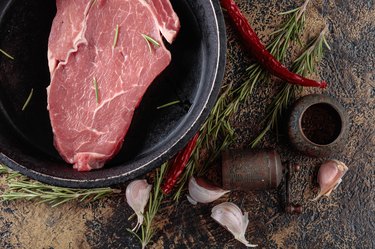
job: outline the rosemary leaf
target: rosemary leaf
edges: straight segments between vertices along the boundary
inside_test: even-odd
[[[12,60],[14,60],[14,57],[12,56],[8,53],[1,49],[0,48],[0,53],[1,53],[5,56]]]
[[[91,0],[90,5],[88,11],[90,11],[94,4],[95,5],[97,2],[97,0]]]
[[[140,242],[142,245],[142,239],[137,233],[132,230],[128,228],[125,229],[131,234],[135,236]]]
[[[152,52],[152,48],[151,45],[153,45],[159,47],[160,45],[156,40],[149,36],[144,34],[141,34],[142,36],[145,40],[146,41],[150,51],[150,53]]]
[[[95,94],[96,102],[99,103],[99,93],[97,80],[94,76],[93,81],[93,82],[95,90]]]
[[[325,46],[326,46],[328,50],[331,50],[331,48],[325,37],[323,37],[323,41]]]
[[[296,12],[300,9],[297,8],[296,9],[292,9],[284,12],[279,13],[279,15],[288,15]]]
[[[111,47],[115,48],[117,44],[119,32],[119,26],[117,23],[115,30],[115,34],[113,44],[113,46]]]
[[[9,174],[7,175],[11,174],[11,172],[8,168],[1,164],[0,165],[0,176],[2,175]],[[16,174],[18,174],[17,172]]]
[[[33,95],[33,90],[34,92],[33,88],[32,88],[28,96],[28,97],[25,102],[22,108],[22,111],[24,111],[28,105],[31,100],[31,99]]]
[[[182,101],[177,100],[175,101],[173,101],[162,105],[157,107],[157,109],[161,109],[175,105],[180,103]]]

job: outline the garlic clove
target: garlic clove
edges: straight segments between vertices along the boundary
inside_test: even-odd
[[[189,190],[189,194],[187,197],[190,203],[194,205],[198,203],[209,203],[214,201],[218,199],[222,196],[230,191],[222,189],[207,182],[201,178],[197,178],[191,177],[189,181],[188,190]]]
[[[186,196],[189,202],[193,205],[197,205],[198,202],[193,199],[188,195]]]
[[[344,163],[337,160],[328,160],[321,165],[318,172],[317,181],[319,185],[320,189],[320,191],[317,196],[312,200],[314,201],[318,200],[321,196],[330,196],[330,195],[334,189],[335,190],[342,181],[342,177],[344,176],[348,169],[348,168]]]
[[[249,221],[247,211],[243,214],[239,207],[233,203],[229,202],[224,202],[212,208],[211,217],[230,232],[234,235],[235,239],[239,241],[248,247],[257,247],[257,245],[250,244],[245,238],[245,234]]]
[[[135,227],[131,230],[135,231],[142,225],[144,216],[143,218],[144,209],[149,199],[150,193],[152,187],[153,186],[148,184],[146,180],[134,180],[127,186],[126,191],[126,199],[128,204],[133,210],[137,216],[137,223]]]

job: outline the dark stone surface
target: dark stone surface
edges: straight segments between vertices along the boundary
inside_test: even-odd
[[[330,26],[329,42],[333,50],[326,52],[318,74],[330,84],[327,90],[305,89],[300,95],[323,92],[337,99],[346,109],[351,123],[349,131],[349,140],[344,151],[331,156],[346,163],[349,169],[340,186],[335,190],[330,198],[323,198],[315,202],[310,202],[316,193],[315,186],[315,177],[318,167],[326,158],[309,158],[293,150],[284,135],[277,142],[275,134],[270,133],[259,147],[276,148],[280,154],[283,162],[300,163],[301,171],[294,174],[291,181],[292,189],[291,194],[293,202],[303,204],[305,211],[301,216],[285,215],[280,201],[283,197],[284,184],[277,190],[250,193],[234,192],[211,204],[192,206],[183,198],[177,204],[168,199],[164,202],[156,218],[155,235],[150,248],[244,248],[229,233],[210,218],[211,207],[223,201],[232,201],[249,213],[250,221],[246,236],[253,243],[259,244],[259,248],[367,248],[375,248],[375,106],[375,42],[375,2],[362,0],[356,1],[323,0],[311,2],[308,8],[307,21],[304,40],[309,39],[317,35],[327,22]],[[125,229],[134,226],[134,220],[127,220],[131,213],[123,195],[117,195],[91,204],[69,203],[58,208],[27,202],[1,203],[0,232],[0,248],[140,248],[138,241],[127,233]],[[232,120],[237,136],[234,148],[245,148],[262,128],[259,124],[264,117],[264,111],[267,105],[272,99],[277,83],[266,85],[260,85],[255,89],[254,96],[245,102]],[[237,0],[239,5],[265,42],[269,39],[269,35],[283,19],[277,13],[300,5],[302,1],[293,1]],[[251,60],[241,49],[240,43],[232,28],[228,24],[228,61],[225,82],[239,82],[244,70]],[[290,51],[290,59],[296,58],[299,50],[297,46]]]

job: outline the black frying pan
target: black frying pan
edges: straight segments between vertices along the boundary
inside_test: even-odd
[[[217,0],[171,0],[172,4],[181,21],[181,31],[176,41],[168,48],[172,54],[172,63],[155,81],[148,90],[136,112],[120,153],[102,169],[89,172],[77,172],[60,158],[53,145],[53,136],[46,107],[47,101],[46,88],[49,84],[49,74],[47,60],[47,52],[48,38],[52,21],[56,11],[54,0],[36,0],[32,1],[16,0],[1,0],[0,5],[0,48],[12,55],[15,59],[11,60],[0,54],[0,162],[34,179],[54,185],[86,188],[107,186],[120,183],[141,175],[155,168],[181,150],[202,125],[216,99],[221,86],[225,64],[226,40],[224,24],[221,10]],[[35,90],[33,96],[25,111],[21,110],[32,88]],[[177,99],[181,103],[158,110],[157,107]]]

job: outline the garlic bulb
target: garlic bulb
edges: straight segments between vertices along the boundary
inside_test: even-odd
[[[321,165],[318,172],[317,181],[319,185],[320,189],[319,195],[312,200],[314,201],[318,200],[321,196],[326,195],[324,196],[329,196],[333,190],[337,188],[338,185],[342,182],[342,178],[345,174],[347,172],[348,168],[344,163],[337,160],[328,160]]]
[[[216,186],[210,184],[200,178],[197,178],[191,177],[188,186],[189,194],[187,197],[190,203],[194,205],[198,203],[209,203],[216,200],[226,193],[230,192],[231,191],[224,190]]]
[[[225,202],[215,206],[212,210],[211,217],[220,224],[233,234],[236,239],[248,247],[256,247],[257,245],[250,244],[245,237],[245,233],[249,222],[248,218],[248,214],[246,211],[243,215],[242,212],[238,206],[230,202]]]
[[[137,222],[136,226],[131,230],[135,231],[136,230],[142,225],[144,216],[143,218],[144,209],[148,201],[150,194],[150,193],[152,186],[148,184],[146,180],[134,180],[127,186],[126,191],[126,196],[127,202],[132,209],[133,209],[137,216]]]

